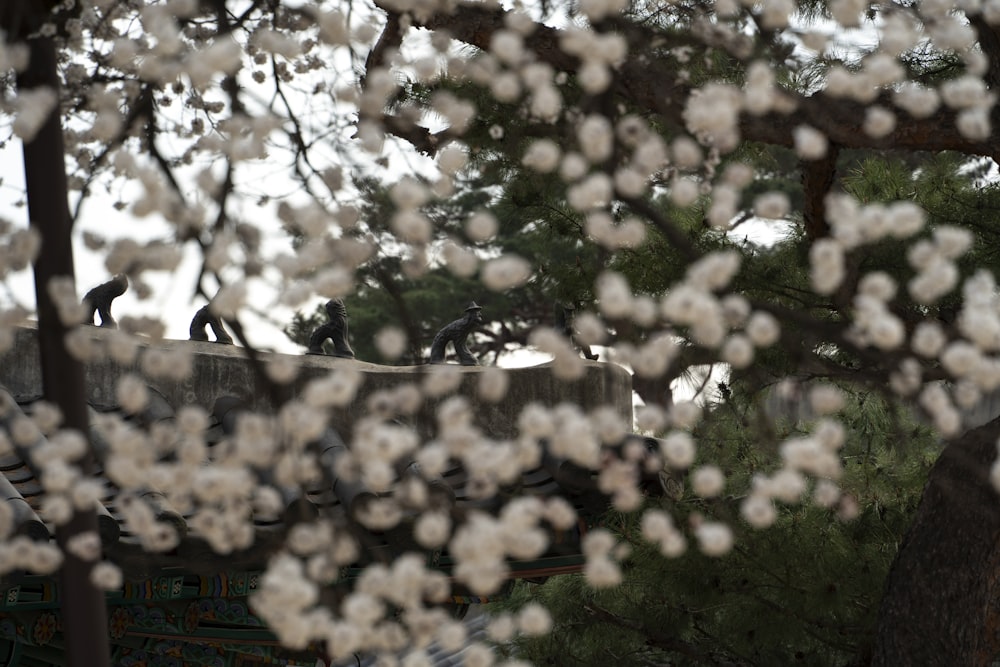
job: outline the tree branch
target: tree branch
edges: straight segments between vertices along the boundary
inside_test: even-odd
[[[801,161],[802,169],[802,181],[805,201],[803,213],[805,230],[808,240],[813,241],[828,235],[829,228],[825,218],[825,199],[834,182],[836,171],[836,166],[839,150],[836,145],[830,145],[825,156],[818,160],[805,160]]]
[[[720,659],[699,649],[694,645],[678,638],[668,636],[653,629],[636,620],[625,618],[604,609],[590,601],[582,607],[591,617],[612,625],[632,631],[644,638],[646,644],[664,651],[675,653],[700,662],[717,665],[731,665],[742,664]]]
[[[980,47],[989,62],[989,70],[984,74],[983,79],[989,87],[994,89],[1000,86],[1000,33],[989,23],[983,18],[982,14],[969,12],[969,19],[971,24],[976,30]]]
[[[1000,160],[1000,152],[991,137],[982,140],[968,139],[959,132],[956,123],[957,113],[945,108],[928,118],[918,119],[901,114],[896,129],[885,137],[871,138],[861,128],[869,105],[820,93],[804,96],[788,90],[782,90],[795,106],[792,112],[776,111],[759,116],[742,114],[739,120],[742,139],[789,147],[794,147],[794,130],[801,125],[813,126],[842,148],[866,148],[923,151],[953,150],[965,154],[986,156]],[[678,75],[674,59],[667,57],[650,57],[647,51],[633,51],[619,67],[615,85],[624,103],[656,113],[661,123],[674,126],[683,126],[684,105],[694,88]],[[452,10],[413,19],[413,25],[431,30],[446,30],[454,39],[487,51],[494,34],[505,27],[506,10],[461,3]],[[580,67],[579,59],[564,52],[559,44],[565,32],[537,22],[524,45],[538,61],[549,64],[558,71],[574,73]],[[681,45],[720,46],[697,40],[696,30],[684,34],[646,29],[644,43],[657,44],[657,52]],[[884,92],[872,104],[893,108],[891,95]],[[375,2],[382,10],[392,11],[381,2]]]

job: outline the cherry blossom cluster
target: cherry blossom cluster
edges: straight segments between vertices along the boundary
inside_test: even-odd
[[[549,357],[556,381],[579,382],[588,368],[575,345],[607,346],[607,357],[632,369],[638,381],[674,389],[684,372],[711,364],[735,376],[766,366],[769,346],[798,344],[835,382],[803,382],[812,418],[778,444],[776,467],[739,490],[698,441],[698,427],[717,407],[702,396],[638,409],[634,420],[607,405],[588,412],[572,403],[526,405],[516,417],[517,436],[498,440],[476,420],[476,404],[506,401],[511,377],[500,368],[480,369],[472,394],[457,367],[430,367],[420,380],[358,396],[363,374],[348,364],[310,382],[271,414],[243,412],[219,443],[205,438],[212,419],[202,406],[181,407],[171,419],[143,424],[158,402],[145,380],[185,381],[195,362],[186,346],[163,342],[164,324],[156,318],[122,317],[121,330],[92,336],[72,278],[42,286],[69,331],[64,345],[81,362],[108,358],[128,368],[113,390],[121,413],[98,416],[91,443],[130,537],[150,551],[169,552],[181,539],[173,515],[221,555],[253,547],[256,521],[279,521],[293,498],[330,488],[333,479],[361,490],[346,516],[290,524],[285,544],[272,559],[253,604],[286,646],[301,649],[322,642],[335,659],[360,651],[404,656],[402,665],[425,665],[430,642],[457,649],[467,642],[465,629],[436,606],[450,599],[452,582],[413,552],[364,569],[345,597],[334,604],[325,597],[347,568],[369,557],[353,531],[407,531],[419,546],[454,558],[454,580],[475,594],[494,594],[511,575],[509,562],[545,555],[553,534],[578,530],[581,518],[565,498],[527,496],[498,501],[527,472],[552,464],[582,473],[618,512],[642,511],[641,535],[668,558],[691,546],[712,557],[729,552],[741,521],[758,530],[776,523],[784,506],[809,501],[847,519],[858,509],[843,482],[842,450],[852,435],[838,419],[851,371],[872,373],[948,438],[962,433],[964,414],[1000,385],[1000,304],[993,272],[967,269],[977,238],[963,227],[936,223],[913,201],[878,203],[831,190],[802,248],[809,289],[829,302],[829,314],[795,313],[740,283],[753,252],[726,240],[725,233],[749,220],[800,221],[788,194],[755,190],[755,170],[732,155],[746,138],[790,148],[806,169],[819,168],[842,147],[913,147],[913,135],[952,132],[947,147],[977,155],[991,134],[996,95],[984,80],[991,64],[973,22],[1000,23],[1000,2],[928,2],[887,7],[860,0],[832,0],[827,8],[838,30],[807,25],[790,0],[759,3],[719,0],[696,13],[617,0],[584,0],[547,15],[548,8],[386,1],[341,8],[270,2],[220,14],[195,0],[125,2],[78,0],[70,19],[39,32],[59,39],[63,88],[4,89],[0,114],[10,134],[30,143],[53,112],[64,120],[71,191],[83,201],[103,187],[137,220],[165,222],[169,231],[145,242],[86,230],[81,239],[112,274],[125,273],[141,299],[154,294],[155,272],[175,272],[189,243],[202,253],[198,291],[212,291],[214,313],[237,321],[265,285],[272,295],[262,309],[307,307],[313,299],[352,295],[372,259],[396,258],[408,278],[442,266],[501,295],[549,278],[533,258],[498,250],[499,220],[484,208],[441,230],[431,212],[495,154],[561,187],[565,211],[580,225],[577,241],[616,259],[598,269],[589,311],[576,316],[572,338],[540,326],[526,340]],[[0,451],[28,453],[46,491],[40,512],[55,526],[107,499],[106,486],[81,472],[88,439],[63,427],[56,407],[40,402],[5,426]],[[705,511],[681,526],[666,510],[647,507],[642,480],[658,475],[679,479],[706,508],[737,498],[739,517],[727,523]],[[683,277],[653,294],[641,294],[623,266],[654,237],[679,247]],[[55,572],[64,556],[57,548],[12,536],[12,510],[0,503],[0,571]],[[582,538],[583,574],[594,587],[618,586],[629,549],[608,529],[594,528]],[[26,269],[46,246],[36,231],[0,219],[0,280]],[[552,624],[544,609],[530,606],[489,625],[493,641],[546,633]],[[99,536],[87,533],[70,541],[69,553],[94,564],[92,580],[111,591],[124,575],[102,556]],[[469,497],[498,507],[457,514],[434,490],[441,477],[460,469]],[[387,182],[386,220],[364,219],[354,179],[373,176]],[[930,53],[961,62],[957,76],[908,81],[911,56]],[[864,263],[865,252],[891,244],[907,262],[900,276]],[[0,73],[24,72],[29,65],[25,46],[0,40]],[[6,304],[0,312],[0,351],[9,347],[28,310]],[[399,328],[386,327],[374,342],[387,359],[399,359],[411,343]],[[277,356],[266,363],[271,382],[292,386],[298,364]],[[473,643],[464,654],[469,666],[493,664],[488,647]],[[683,29],[655,35],[657,20],[631,21],[655,10]],[[356,411],[352,433],[335,434],[331,414]],[[842,351],[873,368],[838,369],[832,359]],[[466,10],[491,16],[470,34]],[[296,239],[273,243],[274,218]],[[423,410],[435,415],[426,433],[412,426]],[[405,141],[430,158],[396,155]],[[960,307],[949,317],[947,301],[961,285]],[[628,435],[635,430],[656,436],[655,447]],[[1000,489],[1000,463],[991,474]]]

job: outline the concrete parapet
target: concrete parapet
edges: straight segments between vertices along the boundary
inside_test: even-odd
[[[251,409],[267,412],[273,409],[268,393],[258,380],[244,348],[213,343],[177,340],[140,342],[136,360],[128,364],[119,363],[107,354],[100,354],[86,364],[88,402],[96,407],[117,405],[116,382],[127,373],[137,373],[175,409],[188,404],[198,405],[210,410],[218,397],[227,395],[239,398]],[[564,381],[554,377],[548,364],[508,370],[509,388],[505,398],[497,403],[480,400],[477,387],[484,367],[449,366],[448,370],[462,375],[459,389],[447,395],[466,396],[472,405],[477,424],[490,438],[501,439],[515,437],[517,417],[525,405],[534,402],[550,407],[565,402],[574,404],[587,411],[599,406],[611,406],[631,424],[632,405],[631,375],[618,365],[583,360],[584,374],[580,380]],[[283,360],[298,367],[298,375],[291,385],[292,396],[300,395],[308,383],[342,369],[353,369],[362,374],[363,381],[353,402],[345,408],[334,409],[331,417],[332,425],[345,436],[350,434],[355,420],[366,413],[367,399],[378,391],[395,389],[407,383],[422,384],[429,373],[441,370],[441,366],[385,366],[356,360],[314,355],[285,355],[274,353],[259,353],[265,363]],[[20,328],[16,330],[14,346],[0,356],[0,384],[16,397],[31,397],[41,393],[41,373],[36,329]],[[151,376],[140,369],[141,356],[151,350],[190,352],[192,372],[185,380]],[[427,398],[412,423],[423,436],[428,437],[434,430],[436,406],[445,398]],[[100,346],[121,333],[94,327],[87,332],[90,341]]]

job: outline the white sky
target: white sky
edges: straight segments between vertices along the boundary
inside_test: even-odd
[[[96,193],[84,205],[74,233],[74,256],[78,296],[82,297],[86,291],[110,278],[101,253],[88,250],[81,241],[83,231],[91,231],[111,239],[130,237],[142,240],[169,238],[169,225],[155,216],[139,219],[126,212],[113,209],[114,197]],[[147,273],[153,291],[151,298],[140,302],[133,289],[115,300],[112,311],[116,318],[126,315],[142,315],[161,316],[167,325],[167,338],[187,339],[191,316],[204,304],[204,300],[191,301],[200,264],[200,253],[192,242],[185,249],[182,265],[173,275]],[[28,211],[24,201],[24,180],[21,142],[15,139],[8,142],[0,151],[0,215],[20,226],[28,226]],[[251,342],[262,348],[289,353],[301,352],[302,348],[291,342],[281,331],[281,327],[292,319],[292,310],[266,307],[265,303],[257,299],[256,304],[271,315],[280,325],[263,319],[248,311],[242,315]],[[33,273],[29,270],[13,275],[7,283],[18,302],[30,308],[34,307]],[[272,297],[261,294],[268,302]]]
[[[139,219],[125,211],[116,211],[113,205],[116,198],[96,190],[84,205],[74,233],[74,248],[78,296],[82,296],[90,288],[110,278],[102,253],[88,250],[81,241],[83,231],[92,231],[110,239],[129,237],[144,240],[169,237],[171,225],[155,216]],[[147,315],[161,317],[167,325],[167,338],[188,339],[190,318],[205,301],[192,299],[201,259],[200,252],[193,243],[188,243],[181,266],[173,275],[146,273],[153,291],[151,298],[139,301],[133,289],[114,301],[113,312],[118,319],[123,315]],[[240,313],[245,329],[252,343],[258,348],[293,354],[304,352],[303,348],[291,342],[281,329],[293,318],[294,310],[273,304],[274,291],[258,282],[249,301],[252,306]],[[0,151],[0,215],[20,226],[28,224],[27,208],[24,202],[24,179],[20,142],[14,138]],[[753,219],[740,225],[732,235],[763,245],[773,244],[781,232],[773,222]],[[34,306],[33,277],[30,270],[14,274],[6,283],[18,302],[30,308]],[[501,365],[513,368],[545,363],[550,357],[527,349],[504,355]],[[256,216],[272,247],[284,246],[290,252],[290,245],[276,218],[272,224],[260,219],[264,209],[253,208],[249,213]],[[311,310],[321,299],[317,298],[303,310]],[[258,316],[253,310],[268,314],[266,318]],[[0,295],[0,301],[9,301],[8,295]]]
[[[78,296],[110,278],[101,253],[88,250],[81,241],[82,233],[88,230],[110,240],[129,237],[142,241],[155,238],[168,239],[172,237],[172,227],[156,215],[138,220],[126,210],[117,212],[113,205],[117,199],[128,202],[138,196],[138,186],[132,186],[136,196],[129,197],[128,185],[122,192],[104,193],[102,184],[95,184],[74,229],[74,248]],[[150,299],[138,300],[135,288],[115,300],[113,311],[116,317],[149,315],[159,317],[166,323],[168,338],[187,339],[190,319],[205,301],[192,299],[201,259],[200,253],[192,242],[185,248],[183,264],[171,275],[147,273],[145,277],[153,291]],[[240,313],[245,329],[255,347],[295,354],[304,350],[289,340],[282,330],[292,319],[294,310],[275,304],[273,288],[251,282],[250,307]],[[28,212],[23,200],[24,182],[20,140],[13,138],[0,148],[0,215],[20,226],[28,225]],[[290,242],[273,214],[274,204],[259,209],[254,203],[231,198],[231,213],[256,224],[264,234],[269,254],[278,251],[291,252]],[[284,172],[287,160],[283,156],[271,162],[239,167],[240,182],[253,190],[253,181],[263,181],[262,191],[296,193],[296,185]],[[404,155],[387,140],[386,149],[390,156],[389,168],[383,172],[394,180],[402,174],[428,170],[427,160]],[[18,302],[30,308],[34,306],[32,273],[26,270],[8,280],[8,288]],[[764,244],[773,243],[776,234],[770,224],[760,221],[750,221],[739,226],[735,236]],[[504,365],[528,365],[539,362],[538,355],[523,352],[505,359]],[[318,297],[301,309],[310,311],[323,300]],[[254,86],[245,70],[246,85],[251,92]],[[335,164],[335,153],[321,156]],[[0,293],[0,303],[10,300],[8,294]]]

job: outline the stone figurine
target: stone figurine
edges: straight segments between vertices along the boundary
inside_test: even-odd
[[[575,304],[556,302],[554,309],[555,329],[570,341],[577,344],[580,348],[585,358],[589,360],[597,360],[599,355],[593,352],[589,345],[581,344],[574,337],[574,327],[573,323],[576,313],[576,308]]]
[[[465,310],[465,315],[460,319],[453,321],[438,332],[432,342],[429,360],[430,364],[440,364],[445,362],[445,348],[450,341],[461,364],[467,366],[478,366],[478,361],[467,348],[467,337],[477,325],[483,321],[481,312],[482,308],[473,301]]]
[[[348,318],[346,308],[342,299],[337,298],[329,301],[324,305],[330,321],[318,327],[310,336],[308,348],[308,354],[324,354],[323,345],[326,340],[330,339],[334,346],[334,356],[342,358],[355,358],[355,354],[349,344]]]
[[[211,327],[217,343],[232,345],[234,341],[225,330],[222,323],[221,319],[211,311],[209,305],[206,305],[197,311],[192,320],[189,328],[190,340],[195,341],[209,341],[208,337],[206,327]]]
[[[111,304],[113,300],[124,293],[128,289],[129,283],[127,277],[123,274],[116,274],[112,279],[93,288],[84,295],[83,302],[87,308],[89,322],[93,325],[95,313],[100,314],[100,327],[117,328],[117,323],[111,314]]]

